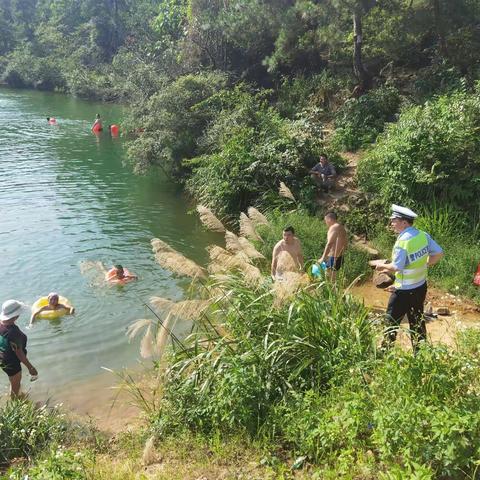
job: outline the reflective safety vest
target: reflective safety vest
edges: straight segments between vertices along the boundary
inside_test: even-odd
[[[427,264],[429,256],[428,245],[428,239],[425,232],[419,231],[417,235],[407,240],[403,240],[397,239],[393,249],[400,248],[405,250],[407,254],[408,263],[402,271],[395,272],[395,279],[394,286],[398,289],[425,281],[427,276]]]

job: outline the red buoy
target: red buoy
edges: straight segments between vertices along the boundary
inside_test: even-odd
[[[119,126],[115,124],[114,124],[110,126],[110,131],[112,136],[114,137],[118,137],[119,135]]]

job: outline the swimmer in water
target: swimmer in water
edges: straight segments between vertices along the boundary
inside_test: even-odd
[[[75,310],[74,307],[70,307],[59,303],[59,296],[56,292],[52,292],[47,296],[49,304],[42,307],[32,314],[30,321],[30,326],[32,325],[39,313],[46,311],[57,310],[62,309],[66,310],[70,314],[74,314]]]
[[[100,118],[100,114],[97,113],[96,116],[95,120],[91,128],[92,131],[95,132],[99,132],[103,130],[103,128],[102,123]]]
[[[113,267],[107,272],[106,277],[106,281],[117,282],[124,282],[139,279],[136,275],[130,273],[128,270],[124,269],[122,265],[118,264]]]
[[[50,125],[54,125],[56,124],[56,120],[55,117],[47,117],[47,121]]]

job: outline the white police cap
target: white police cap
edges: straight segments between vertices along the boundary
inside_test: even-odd
[[[393,204],[392,204],[391,208],[392,210],[392,214],[390,217],[391,219],[396,218],[402,218],[406,219],[413,220],[417,218],[417,214],[412,211],[411,209]]]

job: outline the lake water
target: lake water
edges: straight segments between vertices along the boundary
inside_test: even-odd
[[[137,176],[124,163],[126,152],[124,141],[103,132],[98,138],[89,131],[96,112],[101,114],[105,125],[122,122],[122,107],[88,102],[56,94],[2,89],[0,95],[0,303],[9,298],[18,299],[30,305],[39,297],[55,291],[68,298],[76,308],[76,314],[57,321],[40,320],[27,331],[28,315],[24,314],[18,321],[20,328],[27,333],[29,358],[39,371],[39,380],[31,385],[25,368],[23,384],[36,397],[48,396],[60,400],[71,395],[71,385],[80,385],[86,395],[95,395],[88,387],[105,367],[116,370],[136,364],[139,354],[139,341],[129,344],[125,334],[126,329],[135,319],[152,317],[143,304],[152,294],[180,300],[189,283],[160,268],[155,262],[149,241],[153,237],[159,237],[189,257],[201,263],[207,260],[205,247],[217,237],[202,230],[196,216],[188,213],[193,209],[169,181],[159,175]],[[122,287],[97,286],[91,278],[81,274],[80,266],[86,261],[102,261],[107,267],[120,262],[141,279]],[[0,386],[6,390],[9,379],[0,371]],[[48,126],[46,116],[56,116],[59,126]]]

